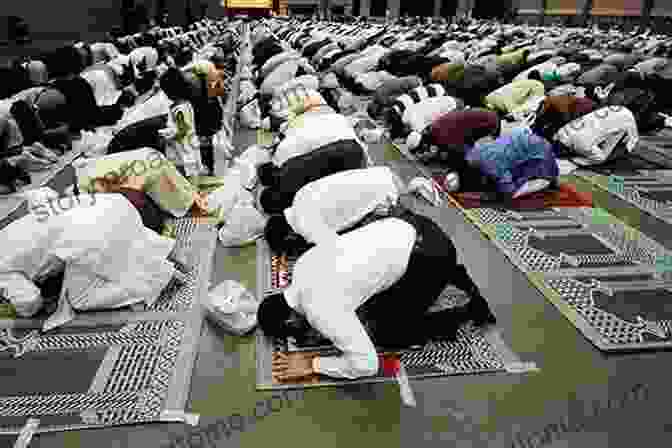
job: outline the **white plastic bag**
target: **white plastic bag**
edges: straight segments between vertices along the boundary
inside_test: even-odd
[[[252,197],[251,193],[243,188],[241,180],[242,175],[239,169],[228,169],[224,178],[224,185],[218,188],[207,196],[208,207],[213,210],[219,210],[221,215],[228,216],[231,212],[234,206],[240,201],[249,201]]]
[[[251,200],[241,200],[235,204],[232,210],[225,218],[226,222],[219,232],[219,239],[224,247],[241,247],[252,243],[263,236],[267,220],[254,206],[254,202],[252,198]]]
[[[30,211],[36,208],[41,205],[47,204],[52,201],[59,199],[59,195],[56,191],[51,188],[47,187],[41,187],[34,189],[25,191],[21,194],[28,202],[28,207]]]
[[[73,143],[77,149],[83,152],[86,157],[96,157],[105,155],[107,153],[107,149],[114,136],[112,130],[97,130],[96,132],[86,131],[82,131],[81,139],[75,143]]]
[[[241,336],[248,333],[256,327],[257,323],[257,319],[256,315],[259,305],[254,295],[238,282],[231,280],[226,280],[214,288],[209,294],[204,306],[208,317],[211,321],[230,333]]]
[[[233,156],[232,157],[232,153],[234,149],[230,139],[226,131],[225,130],[221,130],[212,137],[213,148],[216,154],[222,154],[226,160],[231,160]]]
[[[260,145],[251,145],[240,154],[236,160],[247,161],[256,167],[271,162],[271,155],[269,150]]]
[[[234,161],[232,169],[237,170],[240,174],[241,185],[246,189],[249,190],[253,189],[257,184],[258,179],[257,168],[261,165],[271,162],[271,156],[268,150],[259,145],[253,145],[248,148],[240,155]]]
[[[41,295],[39,288],[22,273],[14,272],[0,274],[0,294],[8,300],[14,307],[18,316],[26,318],[32,317],[42,308],[44,301]]]
[[[258,104],[258,100],[255,99],[247,104],[241,108],[239,115],[241,125],[250,129],[258,129],[261,125],[261,113],[260,108]]]

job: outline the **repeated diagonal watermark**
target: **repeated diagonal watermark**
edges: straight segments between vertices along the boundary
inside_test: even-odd
[[[650,397],[649,389],[644,385],[638,384],[618,398],[605,401],[579,402],[572,400],[569,404],[570,411],[560,421],[548,424],[540,430],[523,434],[519,433],[513,434],[511,448],[540,448],[548,445],[557,440],[562,440],[563,434],[588,431],[599,428],[605,420],[616,417],[617,413],[636,403],[648,401]]]
[[[76,207],[93,207],[96,203],[95,190],[96,192],[96,184],[101,178],[101,177],[92,177],[89,181],[88,189],[90,194],[80,194],[60,196],[60,197],[39,202],[30,207],[30,212],[34,214],[39,222],[44,222],[49,218],[60,214],[70,210]],[[171,161],[157,151],[153,151],[147,156],[146,160],[130,160],[118,170],[109,170],[102,178],[106,182],[112,184],[118,184],[123,178],[133,176],[138,177],[142,177],[149,171],[157,171]]]
[[[219,442],[230,439],[233,434],[237,432],[243,433],[248,431],[254,424],[274,413],[280,412],[286,406],[291,409],[292,402],[304,399],[304,389],[292,391],[288,390],[273,394],[273,396],[264,400],[257,401],[253,410],[246,416],[237,413],[220,419],[206,426],[194,428],[191,432],[177,437],[170,441],[163,444],[160,448],[215,448],[219,446]]]

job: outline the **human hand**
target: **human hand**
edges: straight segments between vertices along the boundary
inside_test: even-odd
[[[299,353],[274,353],[272,360],[272,370],[274,379],[280,382],[296,380],[308,378],[317,374],[313,370],[313,359],[317,354],[301,352]]]

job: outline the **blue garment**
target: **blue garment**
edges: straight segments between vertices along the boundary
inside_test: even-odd
[[[483,174],[494,179],[499,192],[512,193],[516,191],[529,180],[535,178],[541,178],[551,180],[558,177],[559,171],[551,144],[543,138],[536,135],[528,128],[519,128],[512,131],[511,135],[498,138],[495,142],[477,144],[466,153],[466,161],[473,165],[477,165]]]

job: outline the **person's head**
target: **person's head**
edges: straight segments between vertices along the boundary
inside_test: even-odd
[[[260,194],[259,203],[264,212],[268,214],[277,214],[282,213],[285,209],[291,205],[291,199],[285,194],[273,188],[267,188]]]
[[[262,186],[266,186],[271,187],[275,185],[275,175],[278,169],[270,162],[268,162],[259,166],[257,170],[259,181]]]
[[[540,73],[539,70],[533,70],[528,73],[528,79],[533,80],[542,81],[542,78]]]
[[[308,327],[305,319],[293,310],[287,303],[282,293],[267,296],[258,307],[257,316],[259,326],[265,335],[269,337],[285,337],[303,334]]]
[[[524,64],[528,62],[528,59],[531,53],[530,49],[525,49],[522,54],[523,62]]]
[[[85,67],[82,57],[77,49],[73,46],[66,46],[58,49],[52,54],[50,59],[47,62],[48,71],[53,77],[58,78],[79,74]]]
[[[414,131],[409,134],[407,138],[407,145],[408,149],[412,152],[423,152],[427,151],[431,148],[432,144],[432,136],[431,131],[432,129],[431,125],[420,132]]]
[[[493,112],[493,119],[496,120],[496,126],[494,129],[492,136],[494,138],[498,138],[501,136],[502,130],[502,121],[501,117],[497,114]]]
[[[160,79],[160,87],[169,99],[173,101],[178,101],[188,99],[191,94],[191,89],[183,73],[178,68],[171,67],[164,73]]]
[[[264,236],[270,248],[274,253],[279,254],[286,253],[288,244],[289,236],[292,235],[293,231],[286,219],[284,214],[271,216],[267,222],[264,232]]]
[[[405,126],[399,113],[393,109],[391,109],[386,112],[385,117],[389,127],[392,136],[394,137],[398,136],[403,135],[404,130]]]

